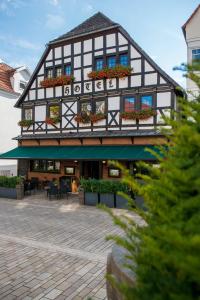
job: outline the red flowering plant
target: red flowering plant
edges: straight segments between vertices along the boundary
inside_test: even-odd
[[[150,109],[134,110],[136,111],[128,112],[122,112],[120,115],[121,118],[127,120],[144,120],[156,115],[156,111],[151,108]]]
[[[98,113],[94,114],[91,114],[90,116],[90,120],[94,123],[95,123],[99,121],[106,118],[106,115],[103,113]]]
[[[60,121],[60,117],[48,117],[45,119],[45,123],[49,125],[55,125],[59,123]]]
[[[65,75],[61,75],[61,76],[54,78],[45,78],[44,80],[40,81],[40,83],[41,87],[45,88],[58,86],[62,86],[67,85],[74,81],[75,80],[74,76],[70,75],[71,76]]]
[[[132,69],[131,67],[127,66],[117,65],[116,67],[112,68],[105,67],[104,69],[90,72],[89,74],[88,72],[88,76],[90,79],[97,80],[108,78],[123,78],[127,76],[131,75]]]

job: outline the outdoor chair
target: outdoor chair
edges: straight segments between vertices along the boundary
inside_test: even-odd
[[[58,187],[51,183],[50,183],[49,187],[50,187],[48,191],[48,196],[50,201],[52,197],[53,197],[57,199],[60,197],[60,193]]]

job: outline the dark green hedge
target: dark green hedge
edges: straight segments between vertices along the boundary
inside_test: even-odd
[[[0,176],[0,187],[13,188],[15,188],[18,183],[19,185],[20,181],[20,177],[14,176],[12,177]]]
[[[119,181],[106,180],[88,179],[83,179],[82,177],[81,181],[81,185],[85,192],[107,193],[112,193],[123,192],[127,193],[128,191],[128,186],[123,183]]]

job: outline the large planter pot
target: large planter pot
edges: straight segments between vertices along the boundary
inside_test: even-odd
[[[110,193],[104,193],[100,194],[100,203],[103,204],[104,204],[109,207],[112,208],[114,207],[114,194]]]
[[[128,207],[128,203],[127,199],[126,199],[120,195],[116,195],[116,208],[127,209]]]
[[[134,286],[136,282],[136,277],[134,273],[129,269],[125,267],[125,264],[129,262],[125,256],[127,253],[125,249],[118,247],[120,246],[115,246],[112,248],[112,252],[108,255],[107,264],[107,273],[112,275],[115,277],[116,281],[120,283],[124,282],[132,286]],[[107,296],[108,300],[123,300],[124,298],[122,294],[118,291],[116,287],[113,287],[108,279],[107,280]]]
[[[19,200],[23,199],[24,195],[24,185],[22,184],[18,184],[17,186],[16,184],[16,189],[17,199]]]
[[[86,192],[85,193],[85,205],[96,206],[98,203],[98,193]]]
[[[16,188],[12,188],[0,187],[0,197],[2,198],[6,198],[17,199],[17,193]]]

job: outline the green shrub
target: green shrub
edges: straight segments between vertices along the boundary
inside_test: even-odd
[[[167,148],[163,147],[163,153],[165,158],[160,157],[154,153],[160,162],[160,168],[154,168],[144,163],[140,163],[149,171],[149,175],[137,175],[143,180],[144,184],[142,185],[131,177],[126,169],[125,169],[116,162],[115,166],[121,168],[123,176],[122,181],[129,185],[132,190],[144,198],[145,204],[148,210],[146,212],[131,208],[129,209],[136,211],[146,222],[146,226],[138,227],[133,218],[115,216],[111,209],[105,208],[112,217],[115,223],[123,230],[125,234],[120,236],[109,236],[108,239],[113,239],[119,245],[125,248],[128,253],[129,262],[126,266],[135,273],[136,283],[133,285],[123,282],[118,282],[112,276],[108,276],[112,284],[122,292],[124,300],[196,300],[200,299],[200,95],[193,100],[188,101],[186,98],[179,98],[178,105],[180,111],[175,120],[165,120],[171,127],[170,134],[165,133],[169,140]],[[200,64],[187,67],[188,71],[186,76],[193,80],[200,90],[200,71]]]
[[[125,184],[119,181],[105,180],[90,179],[86,179],[82,178],[81,181],[81,185],[83,188],[85,192],[104,193],[111,193],[124,192],[128,192],[128,186]]]
[[[0,176],[0,187],[13,188],[15,188],[17,184],[19,184],[21,179],[19,178],[21,177],[14,176],[12,177]]]

